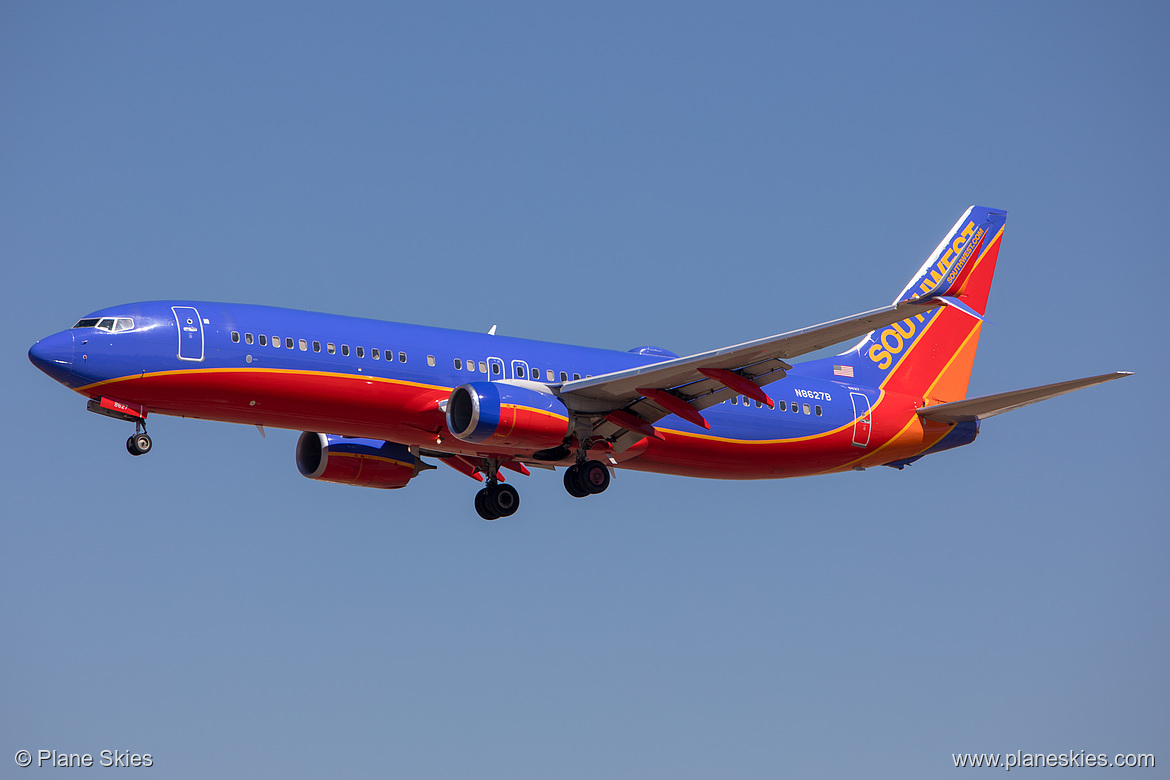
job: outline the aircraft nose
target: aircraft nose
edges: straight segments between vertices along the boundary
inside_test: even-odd
[[[52,335],[38,341],[30,349],[28,354],[31,362],[39,369],[57,381],[66,384],[72,370],[74,355],[74,334],[70,329]]]

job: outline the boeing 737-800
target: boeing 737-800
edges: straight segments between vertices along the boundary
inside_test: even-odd
[[[653,346],[618,352],[523,339],[252,305],[181,301],[134,303],[101,309],[33,345],[28,356],[41,371],[87,398],[89,410],[136,425],[126,447],[135,456],[152,449],[145,421],[153,413],[304,431],[296,445],[296,465],[305,477],[360,486],[398,489],[438,461],[484,483],[474,503],[485,520],[513,514],[520,497],[499,471],[564,467],[564,487],[575,498],[603,492],[616,468],[708,478],[739,479],[781,478],[857,470],[879,465],[902,468],[924,456],[971,443],[987,417],[1125,375],[1118,372],[968,400],[967,389],[1007,213],[973,206],[957,222],[891,305],[820,325],[683,357]],[[859,337],[859,343],[836,356],[793,364],[796,357]]]

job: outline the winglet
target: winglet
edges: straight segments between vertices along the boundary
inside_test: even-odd
[[[939,296],[935,299],[962,312],[974,318],[979,321],[983,321],[984,317],[969,306],[953,296]]]

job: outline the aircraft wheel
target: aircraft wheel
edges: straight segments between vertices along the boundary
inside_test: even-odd
[[[610,474],[608,469],[601,461],[592,460],[582,464],[580,472],[580,480],[582,487],[592,494],[600,494],[608,488],[610,481]]]
[[[493,488],[489,488],[488,496],[485,503],[501,517],[508,517],[515,513],[519,506],[520,500],[518,492],[513,486],[506,484],[499,484]]]
[[[576,465],[566,468],[563,479],[566,491],[572,496],[578,498],[583,498],[591,494],[589,492],[580,481],[580,468]]]
[[[130,437],[127,441],[127,449],[131,454],[136,456],[145,454],[151,450],[152,446],[152,441],[148,434],[143,433],[139,433]]]
[[[484,488],[476,493],[474,504],[477,512],[484,520],[494,520],[501,516],[491,508],[488,497],[490,488]]]

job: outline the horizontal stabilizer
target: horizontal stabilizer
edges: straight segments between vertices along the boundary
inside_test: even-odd
[[[980,420],[1094,385],[1132,375],[1132,372],[1119,371],[1112,373],[976,398],[924,407],[918,410],[918,415],[925,419],[949,423],[957,423],[965,421]]]

